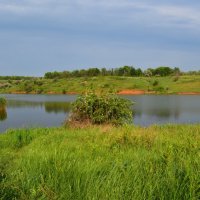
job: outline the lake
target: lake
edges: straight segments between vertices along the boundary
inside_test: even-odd
[[[7,106],[6,110],[0,112],[0,132],[4,132],[6,130],[10,128],[40,127],[50,127],[61,126],[64,120],[68,118],[70,111],[70,103],[76,99],[77,95],[24,95],[7,94],[1,95],[7,99]],[[187,123],[200,123],[200,95],[147,95],[129,96],[127,95],[123,98],[127,98],[135,102],[133,108],[134,112],[133,121],[134,124],[144,126],[148,126],[152,124],[161,124],[174,123],[178,124]]]

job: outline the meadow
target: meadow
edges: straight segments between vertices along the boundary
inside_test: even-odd
[[[149,92],[165,94],[188,93],[200,93],[200,75],[185,75],[177,77],[173,76],[161,77],[138,77],[116,76],[106,76],[86,77],[82,77],[59,79],[32,78],[28,79],[14,80],[0,80],[0,93],[22,93],[45,94],[54,94],[77,93],[81,93],[86,91],[92,89],[96,91],[112,91],[116,93],[125,90],[143,90],[148,93]]]
[[[71,199],[100,199],[104,200],[129,199],[140,200],[148,199],[183,200],[190,199],[195,200],[200,199],[200,125],[172,125],[152,126],[145,128],[129,125],[118,127],[105,125],[101,126],[94,126],[75,128],[66,127],[56,128],[38,128],[32,129],[10,130],[0,136],[0,196],[2,200],[13,199]]]

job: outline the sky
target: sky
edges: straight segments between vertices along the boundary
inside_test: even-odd
[[[42,76],[45,72],[71,70],[92,67],[100,67],[113,68],[128,65],[145,69],[150,67],[154,68],[160,66],[180,67],[183,71],[194,70],[200,70],[200,0],[0,0],[0,75],[19,75]]]

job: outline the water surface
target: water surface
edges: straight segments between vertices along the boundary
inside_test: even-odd
[[[50,127],[61,126],[65,119],[68,118],[70,110],[70,103],[76,99],[76,95],[10,95],[0,95],[6,97],[8,102],[5,110],[0,110],[0,133],[10,128],[37,127]],[[133,119],[133,123],[139,125],[143,126],[147,126],[153,124],[159,124],[176,123],[180,124],[185,123],[200,123],[200,96],[196,95],[191,96],[189,95],[149,95],[129,96],[127,95],[123,98],[127,98],[135,102],[133,107],[134,113]]]

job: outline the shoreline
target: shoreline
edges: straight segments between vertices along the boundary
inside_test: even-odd
[[[125,90],[121,90],[115,94],[122,95],[149,95],[153,94],[158,95],[200,95],[200,92],[184,92],[168,93],[156,93],[156,91],[151,91],[139,90],[135,90],[123,89]],[[50,91],[46,93],[40,93],[42,96],[42,94],[45,95],[45,94],[49,95],[53,94],[51,95],[77,95],[81,94],[81,93],[73,91],[64,93],[60,92],[56,92]],[[36,95],[39,93],[33,92],[27,93],[23,91],[19,92],[21,91],[13,91],[15,92],[0,93],[3,94],[31,94]]]
[[[141,95],[148,94],[146,95],[150,94],[165,95],[200,95],[200,92],[184,92],[168,93],[156,93],[156,91],[152,91],[138,90],[122,90],[116,94],[125,95]]]

